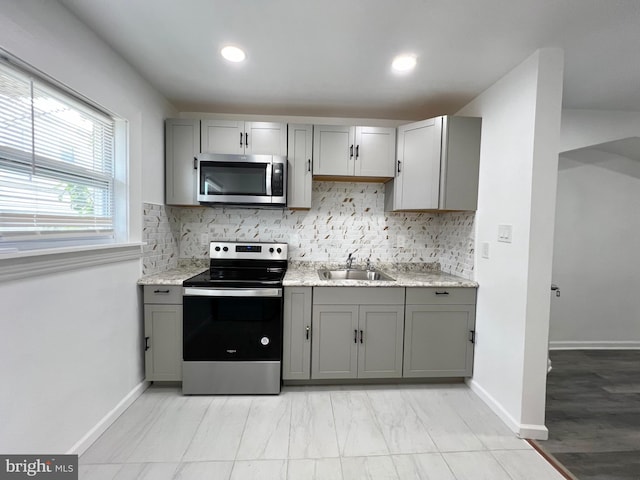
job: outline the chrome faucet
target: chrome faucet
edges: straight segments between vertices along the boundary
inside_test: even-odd
[[[369,256],[366,260],[366,270],[371,270],[373,269],[370,258]]]
[[[346,268],[351,270],[353,261],[355,258],[353,257],[353,253],[349,253],[346,262]]]

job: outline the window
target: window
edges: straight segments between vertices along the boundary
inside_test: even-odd
[[[115,119],[42,79],[7,63],[0,62],[0,247],[11,244],[30,245],[52,241],[84,241],[113,239],[115,230],[114,209],[114,151]]]

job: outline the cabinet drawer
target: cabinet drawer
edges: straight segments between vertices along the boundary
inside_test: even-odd
[[[315,287],[313,293],[313,304],[344,305],[362,304],[369,305],[404,305],[405,289],[400,287]]]
[[[406,289],[406,305],[425,305],[470,304],[476,304],[476,289],[464,287],[411,287]]]
[[[174,285],[144,285],[144,304],[182,304],[182,286]]]

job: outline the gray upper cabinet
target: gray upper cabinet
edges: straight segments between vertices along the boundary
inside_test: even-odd
[[[202,153],[239,154],[253,154],[286,155],[287,151],[287,131],[286,124],[269,122],[248,122],[232,120],[221,120],[203,119],[201,123],[201,149]]]
[[[288,190],[287,207],[294,209],[311,209],[312,178],[312,155],[313,151],[312,140],[312,125],[304,125],[288,124]]]
[[[200,151],[200,120],[186,119],[166,119],[165,124],[165,202],[169,205],[198,205],[196,193],[197,177],[197,172],[195,168],[195,157]]]
[[[398,139],[394,179],[386,184],[385,197],[385,210],[477,210],[477,202],[481,125],[481,119],[470,117],[442,116],[398,127]]]
[[[313,175],[322,176],[388,178],[394,176],[394,159],[396,136],[395,128],[382,127],[313,125]]]

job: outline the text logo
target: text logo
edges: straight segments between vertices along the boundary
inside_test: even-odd
[[[78,455],[0,455],[0,480],[42,479],[53,480],[78,480]]]

